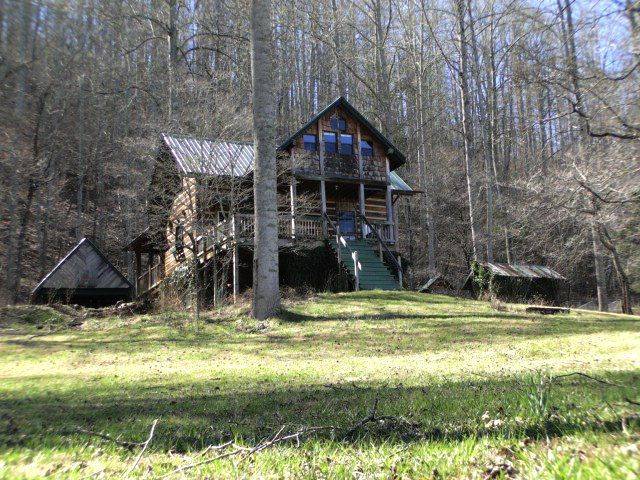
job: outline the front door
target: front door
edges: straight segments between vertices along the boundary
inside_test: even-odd
[[[346,238],[354,239],[356,234],[356,230],[355,211],[338,211],[338,221],[340,230],[340,234]]]

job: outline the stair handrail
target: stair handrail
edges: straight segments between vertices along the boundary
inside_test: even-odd
[[[360,212],[355,212],[365,223],[368,227],[373,233],[381,249],[385,251],[391,259],[398,273],[398,280],[401,288],[402,288],[403,276],[401,264],[398,261],[393,253],[389,249],[386,244],[381,238],[376,229],[370,222],[364,214]],[[381,255],[381,261],[385,261],[384,260]]]
[[[350,253],[350,255],[354,263],[355,281],[355,290],[358,291],[359,289],[359,273],[362,269],[362,265],[359,261],[358,251],[351,249],[346,240],[340,233],[339,227],[333,222],[326,212],[322,212],[323,216],[336,233],[336,242],[338,250],[338,261],[341,262],[341,246],[344,245]]]

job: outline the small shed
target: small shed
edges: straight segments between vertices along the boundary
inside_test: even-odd
[[[71,303],[94,307],[105,306],[114,304],[118,301],[131,299],[133,286],[122,274],[99,250],[89,239],[83,238],[42,280],[32,291],[32,302],[37,303],[46,303],[50,302]]]
[[[549,267],[530,264],[510,264],[483,262],[475,262],[462,288],[471,291],[476,295],[480,295],[485,292],[489,292],[501,298],[511,300],[522,300],[537,298],[552,302],[557,300],[560,282],[566,280],[563,276]]]

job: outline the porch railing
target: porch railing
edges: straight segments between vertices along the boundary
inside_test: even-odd
[[[323,224],[321,216],[310,215],[298,216],[294,216],[287,214],[279,214],[277,219],[278,227],[278,237],[281,239],[292,239],[296,238],[315,239],[323,239],[322,228]],[[214,226],[210,227],[206,233],[207,237],[215,239],[216,242],[224,241],[228,238],[253,238],[255,231],[254,214],[235,214],[229,218],[220,222]]]

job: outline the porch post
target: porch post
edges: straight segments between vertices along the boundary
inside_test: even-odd
[[[239,257],[238,246],[237,242],[234,242],[232,253],[233,275],[233,301],[235,305],[239,292]]]
[[[297,193],[296,182],[295,177],[292,176],[291,181],[290,188],[290,192],[291,224],[291,237],[295,239],[296,237],[296,197]]]
[[[327,222],[325,217],[326,211],[326,188],[324,176],[325,174],[325,153],[323,137],[323,119],[320,117],[317,123],[319,154],[319,167],[321,179],[320,182],[321,206],[322,215],[323,237],[328,237],[328,231]]]
[[[391,191],[390,178],[390,170],[389,161],[387,157],[386,162],[386,203],[387,217],[387,221],[390,226],[390,233],[394,231],[394,222],[393,207],[391,195],[392,189]]]
[[[360,180],[359,185],[359,211],[362,217],[366,216],[365,215],[365,193],[364,184],[362,180],[364,176],[364,160],[361,154],[361,133],[360,124],[358,121],[356,128],[356,141],[355,152],[357,156],[359,176]],[[363,221],[361,224],[361,234],[364,239],[365,235],[365,228],[367,228]]]

